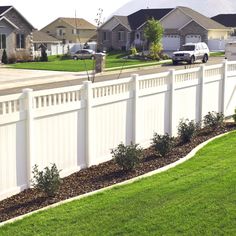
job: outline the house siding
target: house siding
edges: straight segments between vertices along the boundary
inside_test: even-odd
[[[42,29],[41,30],[41,31],[50,35],[56,38],[61,41],[64,41],[64,43],[85,43],[87,42],[96,35],[96,30],[94,29],[79,29],[79,34],[74,34],[72,31],[76,28],[71,25],[66,23],[63,19],[58,19],[56,20]],[[63,35],[58,35],[57,31],[60,27],[61,25],[65,34]]]

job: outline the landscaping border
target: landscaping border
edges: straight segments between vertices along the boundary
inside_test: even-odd
[[[5,225],[22,219],[32,215],[39,212],[50,209],[50,208],[54,208],[63,204],[64,204],[77,200],[79,200],[86,197],[97,194],[110,189],[120,186],[126,185],[137,181],[154,175],[168,170],[190,159],[201,149],[210,142],[228,134],[236,131],[231,131],[223,134],[221,134],[209,139],[206,141],[200,144],[196,147],[188,154],[184,157],[175,162],[155,170],[147,173],[128,180],[97,190],[84,194],[64,200],[48,206],[42,208],[28,213],[8,220],[0,223],[0,227],[4,226]]]

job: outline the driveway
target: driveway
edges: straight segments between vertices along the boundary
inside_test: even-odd
[[[82,84],[83,81],[88,80],[88,76],[90,79],[94,76],[89,72],[60,72],[54,71],[32,70],[28,70],[10,69],[5,67],[1,68],[0,66],[0,96],[3,95],[17,93],[21,92],[23,88],[31,88],[35,90],[39,90],[60,87]],[[170,69],[177,69],[175,70],[183,69],[191,67],[198,67],[202,65],[202,63],[198,63],[191,65],[181,64],[174,66],[171,63],[167,65],[163,65],[144,67],[132,69],[120,70],[108,72],[104,72],[96,75],[95,80],[97,82],[115,79],[130,77],[131,74],[136,73],[140,75],[151,74],[167,71]],[[206,65],[210,65],[222,63],[224,57],[211,57]]]

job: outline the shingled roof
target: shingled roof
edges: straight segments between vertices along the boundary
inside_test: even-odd
[[[220,14],[218,15],[217,15],[211,18],[213,20],[227,27],[236,27],[236,14]]]
[[[36,43],[58,43],[61,41],[49,35],[48,34],[41,31],[33,31],[33,42]]]
[[[5,12],[11,8],[13,7],[11,6],[0,6],[0,16],[4,14]]]
[[[191,18],[197,23],[207,30],[215,29],[228,30],[228,28],[221,24],[213,20],[212,19],[205,16],[187,7],[183,7],[181,6],[176,8],[179,9]]]
[[[134,30],[138,28],[142,25],[149,19],[153,18],[157,20],[159,20],[165,16],[166,15],[174,9],[172,8],[165,8],[161,9],[142,9],[128,16],[128,19],[131,29]]]
[[[59,19],[65,22],[75,28],[82,29],[88,29],[95,30],[96,28],[96,26],[95,26],[89,22],[85,20],[82,18],[68,18],[63,17],[59,18]]]

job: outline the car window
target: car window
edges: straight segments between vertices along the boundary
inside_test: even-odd
[[[195,50],[195,45],[182,45],[180,48],[181,51],[191,51]]]

